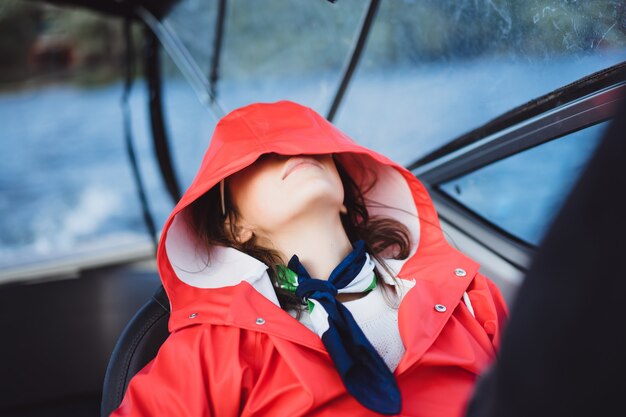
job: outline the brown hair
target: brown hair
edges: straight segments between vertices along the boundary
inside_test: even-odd
[[[382,257],[383,253],[394,259],[406,259],[410,253],[410,233],[406,226],[395,219],[379,216],[369,216],[364,196],[375,184],[375,177],[362,191],[340,163],[334,157],[336,166],[344,188],[344,203],[348,212],[341,215],[342,225],[351,243],[363,238],[368,253],[390,273]],[[284,263],[277,251],[259,245],[255,236],[243,243],[236,240],[236,220],[239,214],[236,207],[230,202],[229,195],[225,192],[226,214],[222,215],[219,183],[189,205],[190,214],[188,221],[191,229],[195,231],[207,250],[213,245],[221,245],[235,248],[261,261],[269,267],[268,273],[273,283],[276,284],[277,265]],[[299,313],[302,308],[302,303],[293,293],[275,286],[277,296],[282,308],[286,310],[295,309]],[[377,284],[384,284],[377,272]],[[228,216],[230,227],[226,227],[225,221]]]

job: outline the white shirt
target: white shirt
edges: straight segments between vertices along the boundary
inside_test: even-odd
[[[393,373],[401,358],[405,351],[405,347],[400,336],[398,324],[398,306],[407,292],[416,282],[397,278],[398,284],[384,294],[380,284],[367,294],[358,299],[342,303],[351,313],[366,337],[382,358]],[[313,327],[308,312],[304,310],[299,321],[313,331]]]

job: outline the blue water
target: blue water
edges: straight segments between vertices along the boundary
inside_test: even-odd
[[[72,253],[79,248],[146,242],[148,238],[124,146],[121,105],[122,84],[118,82],[88,89],[67,85],[52,85],[42,88],[0,94],[0,269]],[[357,72],[335,121],[338,126],[356,140],[404,164],[408,163],[459,135],[520,104],[583,76],[622,61],[626,53],[540,64],[501,62],[495,60],[381,73]],[[171,78],[164,83],[165,113],[175,163],[183,191],[192,180],[208,143],[217,119],[201,105],[184,80]],[[320,80],[263,79],[252,82],[226,82],[219,85],[224,107],[230,109],[256,101],[295,100],[325,114],[335,87],[326,85],[328,77],[320,76]],[[131,100],[135,144],[156,224],[160,228],[173,206],[164,190],[153,154],[146,93],[143,82],[135,83]],[[520,216],[512,206],[509,216]]]

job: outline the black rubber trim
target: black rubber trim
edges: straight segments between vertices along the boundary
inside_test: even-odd
[[[358,37],[355,43],[347,65],[344,71],[341,81],[326,117],[329,122],[333,120],[338,109],[342,101],[353,74],[362,54],[368,35],[376,14],[380,1],[378,0],[370,0],[367,11],[362,20]]]
[[[480,127],[461,136],[421,158],[407,165],[407,169],[413,170],[448,154],[471,144],[481,139],[557,107],[618,83],[626,80],[626,61],[609,68],[599,71],[530,101],[507,112]]]
[[[495,162],[531,148],[611,119],[622,101],[626,98],[626,83],[623,82],[551,110],[519,124],[489,136],[459,150],[441,157],[435,161],[417,168],[413,171],[420,179],[433,185],[442,183],[474,171]]]
[[[217,85],[219,78],[219,65],[223,41],[224,24],[226,13],[226,0],[219,0],[216,21],[214,40],[214,45],[209,78],[210,99],[213,103],[217,97]]]
[[[153,243],[153,249],[155,257],[158,245],[158,236],[154,220],[150,210],[147,195],[139,166],[139,162],[134,147],[132,129],[132,120],[131,107],[129,103],[133,82],[135,75],[135,60],[134,41],[132,35],[132,20],[129,15],[124,19],[123,26],[123,31],[126,45],[125,64],[125,75],[123,93],[121,103],[123,114],[123,127],[126,151],[128,156],[141,208],[144,221]]]
[[[174,170],[165,127],[162,105],[161,84],[160,45],[156,35],[145,25],[146,50],[145,55],[146,78],[148,83],[150,114],[150,118],[153,137],[154,148],[162,177],[164,181],[169,194],[175,204],[177,203],[181,196],[179,184]]]

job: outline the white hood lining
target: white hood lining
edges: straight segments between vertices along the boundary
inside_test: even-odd
[[[203,249],[203,245],[194,232],[190,228],[185,218],[186,212],[184,211],[175,216],[168,231],[165,243],[167,256],[174,271],[179,279],[186,284],[198,288],[216,288],[234,286],[245,280],[258,291],[277,305],[279,304],[267,272],[267,266],[262,262],[234,248],[215,245],[211,247],[210,254]]]

